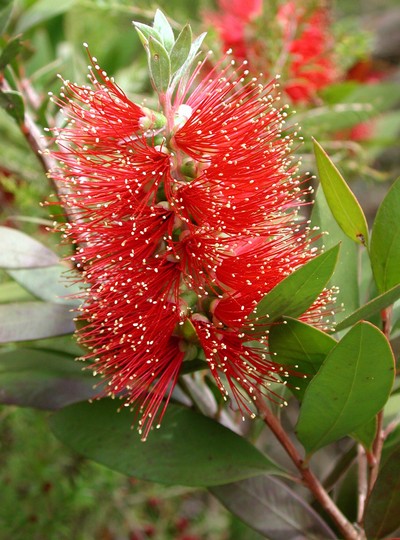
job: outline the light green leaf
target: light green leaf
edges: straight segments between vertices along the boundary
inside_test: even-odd
[[[399,217],[400,201],[400,177],[392,186],[380,206],[377,213],[372,230],[370,254],[372,267],[377,286],[380,292],[385,292],[392,288],[400,283],[400,221]]]
[[[152,82],[154,87],[157,92],[162,94],[166,92],[169,86],[171,75],[171,65],[168,53],[164,47],[158,41],[151,37],[150,36],[148,43],[148,48],[149,66]]]
[[[26,349],[20,348],[0,355],[0,402],[4,404],[32,407],[39,409],[54,410],[76,402],[86,400],[99,394],[99,388],[94,389],[95,381],[91,372],[82,370],[82,364],[75,361],[74,357],[68,354],[54,351],[44,351],[33,349]]]
[[[357,200],[338,170],[318,142],[314,140],[314,148],[319,175],[319,179],[322,185],[327,202],[338,224],[349,238],[356,242],[368,246],[368,225],[364,214]]]
[[[45,267],[57,264],[60,258],[57,255],[41,243],[22,232],[8,227],[0,227],[0,243],[1,247],[0,254],[0,268],[11,269],[41,267]]]
[[[170,52],[174,45],[175,41],[174,34],[171,26],[169,22],[161,10],[157,8],[155,15],[153,27],[158,33],[161,37],[162,43],[167,51]]]
[[[322,235],[317,241],[315,245],[328,249],[340,243],[341,247],[336,267],[328,286],[333,285],[339,289],[336,295],[336,305],[335,321],[337,322],[356,310],[359,306],[359,288],[358,284],[359,280],[358,272],[359,260],[359,246],[347,237],[337,223],[327,203],[322,187],[318,186],[311,216],[311,227],[318,227]]]
[[[192,32],[189,24],[186,24],[180,33],[170,53],[172,74],[174,74],[185,62],[190,52],[192,40]]]
[[[282,324],[273,325],[269,333],[268,344],[270,352],[272,352],[276,361],[287,369],[291,373],[292,371],[298,375],[290,375],[286,378],[287,386],[292,392],[297,397],[301,400],[308,385],[321,366],[326,357],[332,349],[338,342],[327,334],[313,327],[295,319],[285,318]]]
[[[331,351],[318,372],[308,386],[304,396],[297,428],[298,438],[309,454],[328,444],[341,438],[356,430],[371,420],[384,406],[390,394],[394,376],[394,358],[389,344],[383,333],[368,322],[360,322],[349,331]]]
[[[117,412],[118,405],[115,400],[104,399],[91,404],[82,403],[68,407],[56,413],[51,419],[51,428],[55,435],[65,444],[86,457],[129,476],[166,484],[193,486],[210,486],[229,482],[257,475],[263,472],[271,472],[280,473],[278,467],[246,440],[213,420],[187,408],[169,403],[160,428],[152,431],[145,443],[141,442],[137,431],[130,428],[135,422],[135,413],[123,407],[121,411]]]
[[[62,265],[57,265],[44,268],[36,268],[12,270],[8,270],[7,273],[27,290],[39,299],[55,303],[67,304],[71,306],[79,306],[83,301],[70,297],[79,294],[82,290],[79,284],[75,283],[77,276],[72,276],[69,268]]]
[[[134,24],[135,28],[144,47],[147,48],[149,39],[151,37],[153,38],[161,44],[162,40],[160,34],[153,28],[147,25],[138,22],[134,22]]]
[[[178,69],[172,79],[171,88],[175,88],[180,80],[185,81],[187,80],[189,75],[191,66],[201,46],[206,35],[206,33],[203,33],[194,40],[191,46],[189,54],[186,60],[182,66]],[[182,88],[183,89],[185,85],[183,83]]]
[[[0,304],[0,320],[2,321],[0,327],[0,343],[19,341],[34,340],[66,334],[74,332],[75,328],[73,320],[74,315],[71,311],[71,307],[67,305],[33,301],[27,302],[4,304]]]
[[[259,302],[254,310],[248,317],[250,323],[254,323],[254,332],[263,333],[270,325],[274,321],[283,316],[297,317],[303,314],[312,304],[318,297],[331,277],[337,261],[339,252],[339,246],[335,246],[329,250],[317,256],[295,271],[284,279],[276,286]]]
[[[400,298],[400,284],[373,299],[354,312],[336,326],[336,330],[339,331],[351,326],[360,320],[367,319],[372,316],[391,305],[398,299]]]
[[[0,5],[0,35],[5,31],[7,27],[10,20],[13,8],[13,0],[2,0],[1,4]]]
[[[18,21],[16,32],[25,33],[27,30],[52,18],[62,14],[69,10],[76,2],[76,0],[38,0],[33,2],[29,8],[24,10]]]

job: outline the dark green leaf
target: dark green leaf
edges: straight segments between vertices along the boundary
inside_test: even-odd
[[[117,412],[118,405],[115,400],[103,399],[92,404],[82,403],[68,407],[56,413],[51,420],[51,427],[56,436],[65,444],[86,457],[127,475],[159,483],[192,486],[209,486],[233,481],[256,475],[267,471],[278,472],[277,467],[246,440],[213,420],[182,406],[169,404],[159,430],[153,430],[145,443],[141,442],[137,431],[130,428],[135,422],[135,414],[123,407],[121,411]]]
[[[19,123],[23,123],[24,119],[24,103],[22,97],[20,93],[12,90],[8,91],[0,91],[0,106],[15,120]]]
[[[19,231],[8,227],[0,227],[0,243],[1,247],[0,254],[0,268],[9,269],[29,268],[38,267],[45,267],[57,264],[59,260],[58,256],[38,241]]]
[[[73,356],[58,352],[43,351],[32,349],[17,349],[0,355],[0,402],[4,404],[23,406],[50,410],[57,409],[76,402],[86,400],[99,394],[99,389],[94,389],[94,379],[92,374],[86,371],[82,371],[82,364],[76,362]]]
[[[400,525],[400,445],[396,449],[391,452],[384,463],[382,463],[379,474],[373,489],[367,501],[364,519],[365,530],[368,538],[374,539],[383,538],[397,529]]]
[[[374,275],[378,288],[380,292],[385,292],[392,288],[400,283],[400,222],[399,218],[400,200],[400,177],[392,186],[379,208],[375,219],[372,231],[370,255]]]
[[[67,267],[60,265],[43,268],[35,268],[12,270],[8,270],[7,273],[27,290],[39,299],[55,303],[60,303],[78,306],[82,303],[80,299],[71,298],[72,295],[78,294],[81,290],[80,285],[75,283],[77,276],[72,276],[70,271]]]
[[[171,70],[173,74],[183,65],[188,57],[190,51],[192,40],[192,33],[189,23],[182,29],[172,49],[170,54],[171,62]]]
[[[289,374],[291,370],[299,375],[297,376],[290,375],[287,379],[288,387],[299,399],[302,399],[307,386],[319,369],[326,357],[337,342],[331,337],[325,333],[313,327],[295,319],[286,318],[282,324],[274,325],[271,328],[268,341],[269,349],[274,355],[274,360],[288,368]]]
[[[377,425],[377,421],[375,416],[365,424],[361,426],[356,430],[349,435],[363,445],[366,450],[371,451],[375,437],[376,433]]]
[[[340,246],[336,246],[311,260],[284,279],[275,287],[259,302],[254,310],[249,317],[249,321],[254,324],[254,330],[258,332],[264,332],[269,327],[272,322],[283,316],[297,317],[304,313],[312,304],[317,298],[324,288],[332,275],[337,261]]]
[[[303,498],[278,479],[269,476],[263,475],[220,486],[211,487],[210,490],[227,509],[247,524],[270,540],[295,539],[305,538],[312,540],[335,539],[336,535],[332,531],[311,506],[304,502]]]
[[[354,312],[336,326],[336,330],[339,331],[348,327],[363,319],[367,319],[394,303],[396,300],[400,298],[400,284],[378,296]]]
[[[67,305],[32,301],[34,302],[28,302],[5,304],[0,305],[0,343],[4,343],[14,341],[20,341],[33,340],[66,334],[74,332],[73,313],[71,313],[71,307]]]
[[[149,65],[152,82],[156,91],[160,93],[165,93],[169,86],[171,75],[171,65],[168,53],[164,47],[158,41],[151,37],[150,37],[148,41],[149,61]]]
[[[157,9],[155,15],[153,27],[158,33],[161,37],[162,43],[167,51],[170,52],[175,42],[174,34],[170,24],[165,16],[160,9]]]
[[[394,358],[389,344],[383,333],[368,322],[360,322],[349,331],[331,351],[318,372],[308,386],[304,396],[297,428],[299,439],[309,454],[328,444],[341,438],[356,430],[368,422],[382,409],[388,398],[393,384],[394,370]]]
[[[12,62],[17,55],[20,51],[22,47],[22,43],[19,35],[13,39],[9,41],[3,50],[0,56],[0,70],[2,70],[11,62]]]
[[[318,227],[321,233],[327,232],[317,240],[316,245],[328,249],[340,243],[341,247],[336,267],[328,286],[336,286],[339,290],[336,296],[336,304],[337,310],[335,314],[335,320],[339,321],[354,311],[359,307],[359,288],[358,284],[359,246],[347,237],[337,223],[327,203],[322,187],[320,186],[317,191],[311,217],[311,227]]]
[[[346,235],[354,241],[368,246],[368,225],[364,214],[357,200],[340,173],[321,146],[314,139],[314,148],[319,175],[319,179],[322,185],[326,199],[335,219]]]

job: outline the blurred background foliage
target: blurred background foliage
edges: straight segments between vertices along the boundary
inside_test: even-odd
[[[3,406],[0,410],[0,476],[2,488],[0,498],[0,540],[138,540],[148,538],[186,540],[204,539],[217,540],[230,539],[255,540],[260,537],[235,519],[208,493],[180,488],[165,488],[131,479],[80,458],[57,442],[46,427],[46,413]],[[289,121],[300,123],[306,143],[298,151],[302,153],[304,170],[313,170],[310,136],[317,138],[340,165],[369,216],[373,216],[389,185],[400,172],[399,146],[400,116],[399,104],[400,58],[400,10],[397,0],[337,0],[332,4],[336,59],[343,78],[320,94],[321,101],[313,106],[297,106]],[[212,0],[161,0],[157,2],[143,0],[18,0],[12,5],[5,0],[0,0],[0,28],[7,26],[0,39],[1,50],[14,37],[20,35],[22,44],[19,54],[5,70],[4,77],[11,88],[22,92],[27,110],[40,130],[60,121],[47,93],[58,94],[61,83],[57,74],[79,83],[85,83],[88,59],[82,43],[87,42],[93,55],[132,99],[141,101],[151,90],[147,76],[145,53],[132,26],[133,19],[149,23],[157,7],[165,10],[176,30],[190,20],[195,35],[209,29],[205,47],[221,52],[216,31],[207,27],[204,14],[217,8]],[[56,236],[46,234],[52,222],[48,207],[39,206],[53,192],[42,167],[14,119],[4,109],[0,109],[0,222],[35,235],[48,245],[57,244]],[[67,350],[76,354],[81,354],[71,337],[36,342],[30,346]],[[352,68],[383,72],[382,80],[373,84],[360,73],[357,80],[346,80],[346,75]],[[2,273],[0,282],[13,288],[14,299],[19,299],[26,293]],[[357,138],[350,132],[355,126],[367,123],[369,136]],[[265,1],[265,5],[272,10],[277,0]],[[268,44],[268,29],[264,28],[264,39]]]

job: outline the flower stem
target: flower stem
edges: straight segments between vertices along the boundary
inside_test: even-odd
[[[303,459],[291,440],[288,436],[277,418],[267,406],[261,405],[259,409],[261,415],[265,423],[272,431],[300,473],[304,484],[305,484],[325,511],[331,518],[337,526],[345,540],[361,540],[364,536],[351,524],[340,510],[335,504],[320,482]]]

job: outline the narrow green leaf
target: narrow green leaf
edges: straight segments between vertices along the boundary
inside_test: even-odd
[[[382,464],[378,477],[371,493],[367,501],[364,519],[364,524],[367,537],[373,539],[384,538],[397,529],[400,525],[400,446],[396,447]]]
[[[278,467],[246,440],[213,420],[187,408],[169,403],[160,429],[152,431],[145,443],[141,442],[137,431],[130,428],[135,421],[135,413],[123,407],[121,411],[117,412],[118,405],[114,400],[104,399],[91,404],[85,403],[70,406],[56,413],[51,419],[51,428],[57,437],[68,446],[86,457],[127,475],[159,483],[190,486],[210,486],[234,481],[269,471],[279,473]]]
[[[66,334],[73,333],[75,329],[71,307],[67,305],[33,301],[28,302],[5,304],[0,305],[0,343],[19,341],[34,340]]]
[[[0,35],[5,31],[7,27],[10,20],[13,8],[13,0],[2,0],[1,4],[0,5]]]
[[[364,214],[357,200],[338,170],[318,142],[314,140],[314,148],[319,176],[328,204],[338,224],[342,229],[346,235],[354,241],[367,246],[368,244],[368,225]]]
[[[45,267],[57,264],[60,258],[57,255],[41,243],[27,235],[15,229],[7,227],[0,227],[0,243],[1,247],[0,254],[0,268],[9,269],[40,267]]]
[[[400,177],[391,187],[379,208],[375,219],[372,231],[370,255],[373,272],[378,288],[380,292],[385,292],[397,285],[400,284],[400,222],[399,218],[400,200]]]
[[[171,70],[173,74],[184,64],[187,59],[190,52],[192,40],[192,33],[191,28],[189,24],[186,24],[180,33],[172,49],[170,54],[171,62]]]
[[[360,306],[359,299],[359,246],[347,237],[337,223],[328,205],[321,185],[319,186],[316,193],[311,218],[311,227],[318,227],[320,232],[325,233],[316,241],[316,245],[328,249],[340,243],[341,247],[336,267],[328,286],[334,285],[339,289],[336,295],[336,304],[337,310],[335,314],[335,321],[337,322],[356,310]]]
[[[57,265],[44,268],[36,268],[12,270],[8,270],[7,273],[27,290],[39,299],[55,303],[66,304],[73,306],[79,306],[83,301],[70,297],[82,291],[81,287],[73,279],[69,268],[62,265]]]
[[[372,316],[391,305],[400,298],[400,284],[390,289],[386,292],[378,296],[354,312],[336,326],[336,330],[339,331],[351,326],[360,320],[367,319]]]
[[[153,28],[147,25],[138,22],[134,22],[134,24],[135,28],[144,47],[146,48],[148,45],[149,38],[152,37],[160,43],[162,43],[162,41],[161,37],[157,31]]]
[[[22,44],[20,36],[17,36],[9,41],[3,50],[0,56],[0,71],[4,69],[9,63],[13,61],[18,54],[22,48]]]
[[[297,397],[301,400],[308,385],[321,366],[326,357],[332,349],[338,342],[327,334],[313,327],[295,319],[285,318],[283,324],[273,325],[269,333],[268,343],[270,352],[272,352],[276,361],[287,368],[290,374],[291,370],[299,375],[290,375],[287,379],[287,386],[292,392]]]
[[[390,394],[394,376],[394,358],[389,344],[383,333],[368,322],[360,322],[349,331],[331,351],[318,372],[310,383],[305,393],[297,426],[298,438],[309,454],[328,444],[341,438],[358,429],[368,422],[382,409]]]
[[[20,93],[12,90],[8,91],[0,91],[0,106],[15,120],[19,123],[23,123],[24,119],[24,103],[22,97]]]
[[[151,37],[150,36],[148,43],[149,61],[149,65],[152,82],[156,91],[160,93],[165,93],[169,86],[171,75],[171,65],[168,53],[164,47],[158,41]]]
[[[336,246],[325,252],[319,255],[298,269],[283,280],[275,287],[259,302],[254,310],[249,316],[249,321],[254,323],[254,332],[265,332],[269,327],[272,322],[283,316],[297,317],[304,313],[312,304],[323,290],[333,273],[338,257],[340,246]]]
[[[307,538],[307,540],[322,540],[338,538],[312,507],[298,494],[280,480],[267,475],[263,475],[220,486],[216,486],[209,489],[214,496],[231,512],[257,531],[270,540],[276,540],[300,538]]]
[[[180,80],[184,81],[188,78],[190,71],[191,66],[201,46],[206,35],[206,33],[203,33],[194,40],[191,46],[189,54],[186,60],[182,66],[177,70],[172,80],[171,84],[171,88],[175,88]],[[184,86],[182,84],[182,89]]]
[[[0,355],[0,403],[49,410],[55,410],[73,403],[91,398],[99,394],[99,388],[94,389],[94,379],[92,374],[87,371],[83,371],[80,363],[76,362],[73,356],[63,353],[20,348]]]
[[[155,15],[153,27],[158,33],[161,37],[162,43],[167,51],[170,52],[174,45],[175,41],[174,34],[171,26],[169,22],[161,10],[157,8]]]
[[[26,301],[30,300],[34,300],[35,298],[17,283],[12,281],[8,281],[0,284],[0,303],[6,303]]]
[[[16,31],[23,33],[29,29],[50,19],[66,12],[76,4],[76,0],[57,0],[56,2],[53,0],[38,0],[32,3],[31,3],[29,8],[23,10],[21,17],[19,18]]]

